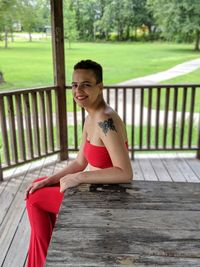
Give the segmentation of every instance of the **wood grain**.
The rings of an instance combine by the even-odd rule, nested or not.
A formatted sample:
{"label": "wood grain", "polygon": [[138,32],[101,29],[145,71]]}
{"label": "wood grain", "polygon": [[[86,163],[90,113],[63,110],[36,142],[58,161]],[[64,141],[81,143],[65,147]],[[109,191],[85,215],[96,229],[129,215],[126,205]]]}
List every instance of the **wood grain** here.
{"label": "wood grain", "polygon": [[107,266],[111,267],[126,266],[174,266],[178,267],[195,266],[200,266],[200,249],[199,245],[200,237],[200,201],[199,197],[200,191],[200,184],[183,183],[135,181],[132,185],[122,185],[126,188],[126,192],[117,192],[113,190],[103,189],[102,191],[90,192],[86,187],[77,189],[74,193],[65,195],[56,225],[48,252],[46,267],[53,266],[96,266],[100,267]]}

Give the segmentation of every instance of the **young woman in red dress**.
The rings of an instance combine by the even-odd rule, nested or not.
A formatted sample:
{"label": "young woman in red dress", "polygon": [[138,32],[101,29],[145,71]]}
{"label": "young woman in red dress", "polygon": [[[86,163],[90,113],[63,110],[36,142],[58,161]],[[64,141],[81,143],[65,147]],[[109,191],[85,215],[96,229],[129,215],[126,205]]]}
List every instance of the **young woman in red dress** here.
{"label": "young woman in red dress", "polygon": [[[27,210],[31,228],[31,233],[27,267],[43,267],[44,265],[49,243],[65,190],[72,187],[75,187],[81,184],[96,184],[129,183],[132,179],[132,170],[127,147],[128,147],[126,130],[122,121],[118,115],[105,101],[103,97],[103,89],[102,68],[100,64],[90,60],[82,60],[75,65],[72,80],[72,91],[74,99],[78,105],[84,108],[88,114],[85,121],[80,149],[75,160],[58,172],[48,177],[41,177],[32,182],[27,189],[25,194]],[[89,172],[84,170],[89,164]]]}

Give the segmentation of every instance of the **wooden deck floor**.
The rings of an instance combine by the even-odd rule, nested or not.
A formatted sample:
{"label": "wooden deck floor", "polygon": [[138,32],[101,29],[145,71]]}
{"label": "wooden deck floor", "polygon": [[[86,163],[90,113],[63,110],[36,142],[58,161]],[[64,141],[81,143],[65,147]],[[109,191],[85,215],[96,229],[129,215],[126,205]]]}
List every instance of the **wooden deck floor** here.
{"label": "wooden deck floor", "polygon": [[[25,266],[27,255],[27,251],[29,239],[29,225],[27,220],[27,216],[25,211],[24,192],[28,184],[34,179],[41,176],[50,175],[68,163],[69,162],[63,161],[61,162],[57,161],[55,156],[36,161],[25,165],[5,172],[4,177],[4,181],[0,183],[0,267],[21,267]],[[191,156],[175,154],[177,155],[154,155],[153,157],[145,155],[138,155],[132,163],[135,180],[155,181],[188,182],[200,183],[200,161]]]}

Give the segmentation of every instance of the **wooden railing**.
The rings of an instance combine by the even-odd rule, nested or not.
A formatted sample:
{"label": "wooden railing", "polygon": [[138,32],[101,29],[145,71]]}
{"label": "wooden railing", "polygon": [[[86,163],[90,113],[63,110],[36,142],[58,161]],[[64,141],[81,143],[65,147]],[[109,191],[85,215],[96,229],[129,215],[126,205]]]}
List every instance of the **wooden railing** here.
{"label": "wooden railing", "polygon": [[[139,151],[197,151],[197,157],[200,158],[200,84],[192,84],[188,85],[164,85],[130,86],[104,86],[104,96],[107,102],[119,113],[127,128],[129,143],[129,149],[132,160],[134,157],[134,152]],[[74,125],[74,145],[69,147],[69,151],[74,151],[78,150],[78,134],[77,125],[83,125],[85,118],[85,114],[84,110],[79,112],[79,121],[77,118],[77,108],[74,103],[74,108],[72,113]]]}
{"label": "wooden railing", "polygon": [[[200,84],[194,84],[192,85],[162,85],[140,86],[105,86],[104,94],[106,100],[120,115],[127,127],[130,155],[133,160],[135,151],[174,151],[181,150],[197,152],[197,157],[200,158]],[[0,93],[0,172],[5,169],[49,155],[60,152],[61,148],[58,133],[59,129],[58,104],[62,105],[62,99],[58,101],[56,91],[58,87],[51,87],[28,89],[11,91]],[[84,110],[79,108],[71,98],[70,87],[66,87],[66,97],[68,101],[67,110],[67,118],[68,124],[66,128],[68,139],[68,151],[78,151],[80,143],[82,129],[86,115]]]}
{"label": "wooden railing", "polygon": [[2,146],[0,155],[1,159],[2,169],[6,169],[10,167],[14,166],[40,158],[44,156],[59,152],[59,141],[56,134],[56,126],[58,123],[57,112],[52,109],[56,107],[56,100],[55,93],[56,87],[45,87],[47,88],[28,89],[4,92],[5,93],[0,93],[0,132],[1,142],[0,147]]}

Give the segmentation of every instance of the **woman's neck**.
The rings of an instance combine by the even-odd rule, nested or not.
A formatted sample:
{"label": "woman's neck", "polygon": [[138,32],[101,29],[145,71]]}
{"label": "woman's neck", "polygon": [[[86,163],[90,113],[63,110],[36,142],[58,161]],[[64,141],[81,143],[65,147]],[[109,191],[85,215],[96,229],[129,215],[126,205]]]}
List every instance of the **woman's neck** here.
{"label": "woman's neck", "polygon": [[86,110],[90,116],[94,116],[92,115],[94,114],[98,111],[102,110],[103,108],[104,110],[107,105],[103,98],[103,96],[100,100],[99,98],[99,101],[95,102],[93,106],[88,108],[86,108]]}

